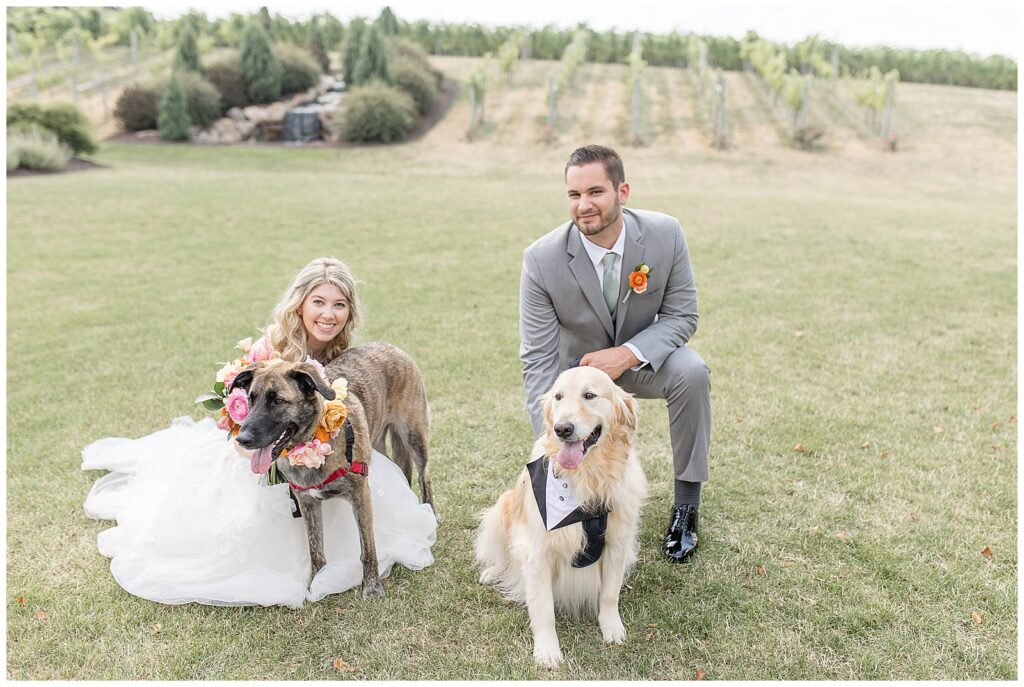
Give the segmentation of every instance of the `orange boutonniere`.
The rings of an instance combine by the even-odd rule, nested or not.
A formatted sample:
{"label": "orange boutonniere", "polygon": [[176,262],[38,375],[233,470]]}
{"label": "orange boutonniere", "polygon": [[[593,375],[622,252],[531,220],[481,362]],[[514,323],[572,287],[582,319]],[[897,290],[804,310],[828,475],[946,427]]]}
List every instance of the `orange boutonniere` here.
{"label": "orange boutonniere", "polygon": [[[643,263],[639,263],[629,275],[628,281],[631,291],[639,295],[647,291],[648,277],[651,271],[649,266]],[[627,293],[622,303],[624,303],[628,300],[630,293]]]}

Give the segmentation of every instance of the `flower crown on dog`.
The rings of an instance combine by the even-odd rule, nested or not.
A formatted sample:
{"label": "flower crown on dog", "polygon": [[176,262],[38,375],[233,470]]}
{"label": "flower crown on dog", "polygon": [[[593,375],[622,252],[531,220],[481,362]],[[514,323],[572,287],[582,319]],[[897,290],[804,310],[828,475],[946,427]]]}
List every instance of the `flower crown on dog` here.
{"label": "flower crown on dog", "polygon": [[[247,390],[238,387],[227,394],[226,390],[242,370],[250,364],[282,358],[280,352],[276,351],[265,335],[255,342],[249,337],[238,342],[237,347],[244,355],[226,364],[217,372],[213,389],[199,396],[194,402],[211,411],[220,411],[216,427],[226,431],[229,440],[235,438],[250,409]],[[307,356],[305,362],[311,364],[336,393],[335,400],[326,402],[313,439],[299,444],[290,449],[282,449],[281,455],[287,455],[291,465],[319,468],[333,451],[330,441],[338,435],[347,416],[347,408],[343,402],[347,394],[347,379],[339,378],[332,383],[328,380],[324,366],[313,358]],[[245,451],[235,444],[240,453]]]}

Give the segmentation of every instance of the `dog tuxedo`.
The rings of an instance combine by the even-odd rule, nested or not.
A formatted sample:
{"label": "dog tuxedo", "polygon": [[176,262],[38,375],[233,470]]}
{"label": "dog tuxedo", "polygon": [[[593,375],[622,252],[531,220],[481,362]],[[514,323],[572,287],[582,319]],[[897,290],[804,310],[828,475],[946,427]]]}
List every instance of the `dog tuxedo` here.
{"label": "dog tuxedo", "polygon": [[582,524],[586,542],[582,551],[576,555],[572,563],[573,567],[581,568],[586,567],[599,560],[604,548],[608,510],[601,508],[589,508],[580,504],[567,477],[556,477],[553,473],[553,462],[546,456],[527,464],[527,468],[540,514],[547,530],[551,531],[576,523]]}

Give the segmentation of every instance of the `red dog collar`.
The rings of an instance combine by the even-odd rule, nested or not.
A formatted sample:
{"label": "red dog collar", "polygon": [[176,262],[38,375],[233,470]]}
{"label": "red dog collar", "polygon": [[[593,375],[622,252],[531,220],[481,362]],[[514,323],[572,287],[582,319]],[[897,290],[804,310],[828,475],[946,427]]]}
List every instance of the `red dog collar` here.
{"label": "red dog collar", "polygon": [[348,467],[341,467],[337,470],[329,475],[324,481],[318,484],[309,486],[301,486],[291,482],[288,482],[291,488],[298,491],[302,491],[321,488],[341,477],[348,472],[352,472],[364,476],[368,476],[368,465],[360,462],[354,462]]}

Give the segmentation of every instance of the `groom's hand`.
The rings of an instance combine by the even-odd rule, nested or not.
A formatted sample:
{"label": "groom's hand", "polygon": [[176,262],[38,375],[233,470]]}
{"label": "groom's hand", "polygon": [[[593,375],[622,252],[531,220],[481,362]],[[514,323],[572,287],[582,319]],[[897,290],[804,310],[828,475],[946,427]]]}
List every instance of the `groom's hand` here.
{"label": "groom's hand", "polygon": [[588,353],[581,358],[579,365],[596,367],[608,374],[611,379],[616,380],[625,371],[641,363],[640,361],[627,346],[619,346],[614,348],[604,349]]}

